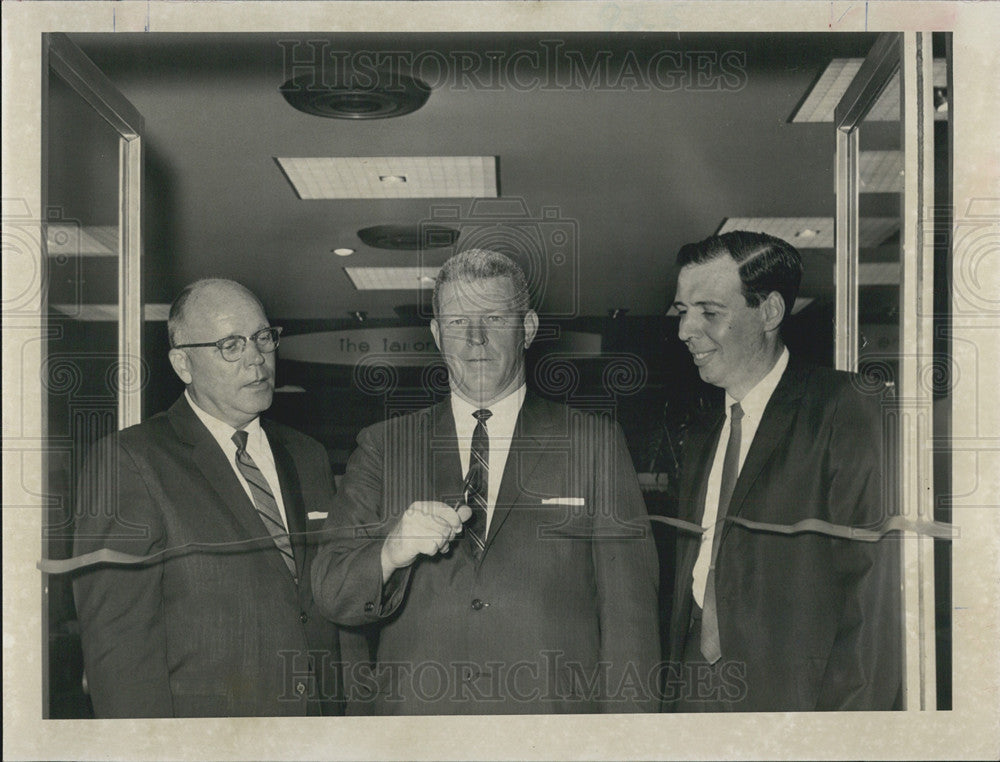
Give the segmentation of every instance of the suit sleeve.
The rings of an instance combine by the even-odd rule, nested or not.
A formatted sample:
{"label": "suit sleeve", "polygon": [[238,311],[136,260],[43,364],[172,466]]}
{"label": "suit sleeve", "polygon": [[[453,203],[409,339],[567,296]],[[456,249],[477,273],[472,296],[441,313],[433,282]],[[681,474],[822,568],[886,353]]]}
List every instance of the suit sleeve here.
{"label": "suit sleeve", "polygon": [[[145,566],[97,566],[74,579],[74,594],[80,625],[86,677],[97,718],[169,717],[173,715],[162,610],[162,564],[156,563]],[[80,482],[73,554],[80,555],[103,547],[140,556],[156,552],[165,548],[165,534],[161,517],[129,452],[113,438],[97,443]]]}
{"label": "suit sleeve", "polygon": [[412,566],[397,570],[383,586],[380,555],[386,535],[397,517],[391,516],[384,506],[384,426],[362,430],[358,438],[358,446],[349,459],[347,469],[324,526],[324,538],[312,565],[312,583],[315,598],[322,612],[335,623],[346,626],[357,626],[377,622],[392,615],[402,602]]}
{"label": "suit sleeve", "polygon": [[[877,543],[842,541],[836,570],[844,593],[843,608],[818,699],[818,709],[841,710],[876,710],[893,708],[901,685],[901,643],[900,552],[898,535],[889,534]],[[833,420],[830,447],[831,478],[828,489],[828,502],[835,522],[856,526],[875,527],[896,511],[890,503],[884,480],[893,476],[894,470],[886,459],[878,398],[873,395],[863,396],[846,385],[839,397]]]}
{"label": "suit sleeve", "polygon": [[604,431],[604,444],[595,449],[593,463],[595,506],[595,533],[593,549],[601,641],[600,661],[609,665],[607,691],[601,706],[602,712],[656,712],[659,707],[655,675],[660,653],[657,588],[659,576],[655,547],[644,501],[624,438],[617,424],[610,424]]}

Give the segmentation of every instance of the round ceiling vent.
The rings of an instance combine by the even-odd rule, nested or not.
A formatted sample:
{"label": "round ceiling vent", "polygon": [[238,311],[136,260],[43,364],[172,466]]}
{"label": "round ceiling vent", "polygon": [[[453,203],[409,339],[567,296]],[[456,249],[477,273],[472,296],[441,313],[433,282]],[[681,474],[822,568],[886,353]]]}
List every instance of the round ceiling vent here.
{"label": "round ceiling vent", "polygon": [[460,230],[438,225],[380,225],[357,230],[358,237],[367,245],[374,248],[394,250],[415,250],[441,248],[452,245],[459,238]]}
{"label": "round ceiling vent", "polygon": [[373,77],[370,70],[362,76],[347,70],[333,82],[326,82],[316,73],[305,73],[287,81],[279,88],[286,101],[296,109],[308,114],[330,118],[357,119],[374,119],[401,116],[417,110],[425,104],[431,92],[430,88],[420,80],[397,71],[391,72],[377,71]]}

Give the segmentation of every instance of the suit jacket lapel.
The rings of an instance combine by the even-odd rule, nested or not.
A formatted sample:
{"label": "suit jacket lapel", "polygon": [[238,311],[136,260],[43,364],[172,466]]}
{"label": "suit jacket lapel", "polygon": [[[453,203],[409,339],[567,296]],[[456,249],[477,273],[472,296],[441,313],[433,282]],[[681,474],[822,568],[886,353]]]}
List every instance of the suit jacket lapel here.
{"label": "suit jacket lapel", "polygon": [[[690,457],[691,467],[684,469],[684,482],[680,487],[679,517],[699,526],[703,520],[709,474],[725,415],[717,409],[710,413],[701,416],[692,424],[684,455],[685,461]],[[682,542],[677,543],[679,554],[677,561],[677,582],[684,585],[685,595],[691,592],[691,578],[701,544],[699,538],[685,535]]]}
{"label": "suit jacket lapel", "polygon": [[[808,370],[790,361],[765,409],[751,445],[739,474],[726,516],[739,516],[745,509],[745,500],[749,491],[779,443],[785,439],[795,417],[804,389]],[[732,527],[732,523],[727,521],[722,534],[723,539]]]}
{"label": "suit jacket lapel", "polygon": [[289,532],[297,569],[297,576],[301,579],[305,568],[308,546],[305,533],[307,529],[307,519],[301,486],[293,458],[277,434],[269,421],[262,420],[262,424],[268,437],[268,441],[275,461]]}
{"label": "suit jacket lapel", "polygon": [[717,409],[698,416],[689,428],[688,440],[684,447],[684,461],[690,460],[691,467],[683,469],[683,481],[679,486],[679,517],[699,525],[703,517],[708,475],[711,468],[712,460],[724,420],[724,414]]}
{"label": "suit jacket lapel", "polygon": [[252,547],[264,549],[273,549],[274,553],[267,552],[262,555],[277,569],[288,575],[288,571],[249,497],[243,488],[219,445],[182,396],[168,411],[168,415],[180,439],[193,447],[192,457],[197,467],[212,486],[220,498],[219,502],[226,512],[239,526],[247,539],[253,538],[259,540]]}
{"label": "suit jacket lapel", "polygon": [[554,425],[541,399],[527,392],[515,425],[514,432],[500,485],[484,552],[488,552],[495,539],[521,494],[522,489],[543,459],[539,457],[522,457],[522,453],[537,453],[541,445],[540,436]]}

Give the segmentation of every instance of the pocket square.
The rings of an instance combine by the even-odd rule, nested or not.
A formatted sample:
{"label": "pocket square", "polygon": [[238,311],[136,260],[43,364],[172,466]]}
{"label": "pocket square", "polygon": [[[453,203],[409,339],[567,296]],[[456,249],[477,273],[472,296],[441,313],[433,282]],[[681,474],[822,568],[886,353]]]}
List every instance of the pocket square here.
{"label": "pocket square", "polygon": [[586,503],[583,497],[554,497],[552,498],[545,498],[541,500],[541,504],[545,505],[560,504],[565,505],[582,506]]}

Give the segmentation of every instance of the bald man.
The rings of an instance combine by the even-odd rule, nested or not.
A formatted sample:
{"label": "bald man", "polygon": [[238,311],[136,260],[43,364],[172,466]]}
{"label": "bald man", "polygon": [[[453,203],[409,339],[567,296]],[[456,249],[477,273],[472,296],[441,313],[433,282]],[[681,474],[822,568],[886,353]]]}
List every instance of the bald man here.
{"label": "bald man", "polygon": [[97,717],[166,717],[342,714],[336,677],[339,648],[336,628],[316,611],[309,579],[313,550],[304,538],[308,511],[327,511],[334,490],[328,460],[321,444],[291,429],[260,418],[273,399],[276,350],[281,329],[271,326],[257,297],[237,282],[214,279],[193,282],[174,300],[168,320],[171,365],[187,389],[168,410],[96,444],[82,480],[76,522],[75,555],[107,548],[136,557],[155,556],[140,565],[107,564],[91,568],[74,581],[87,681]]}

